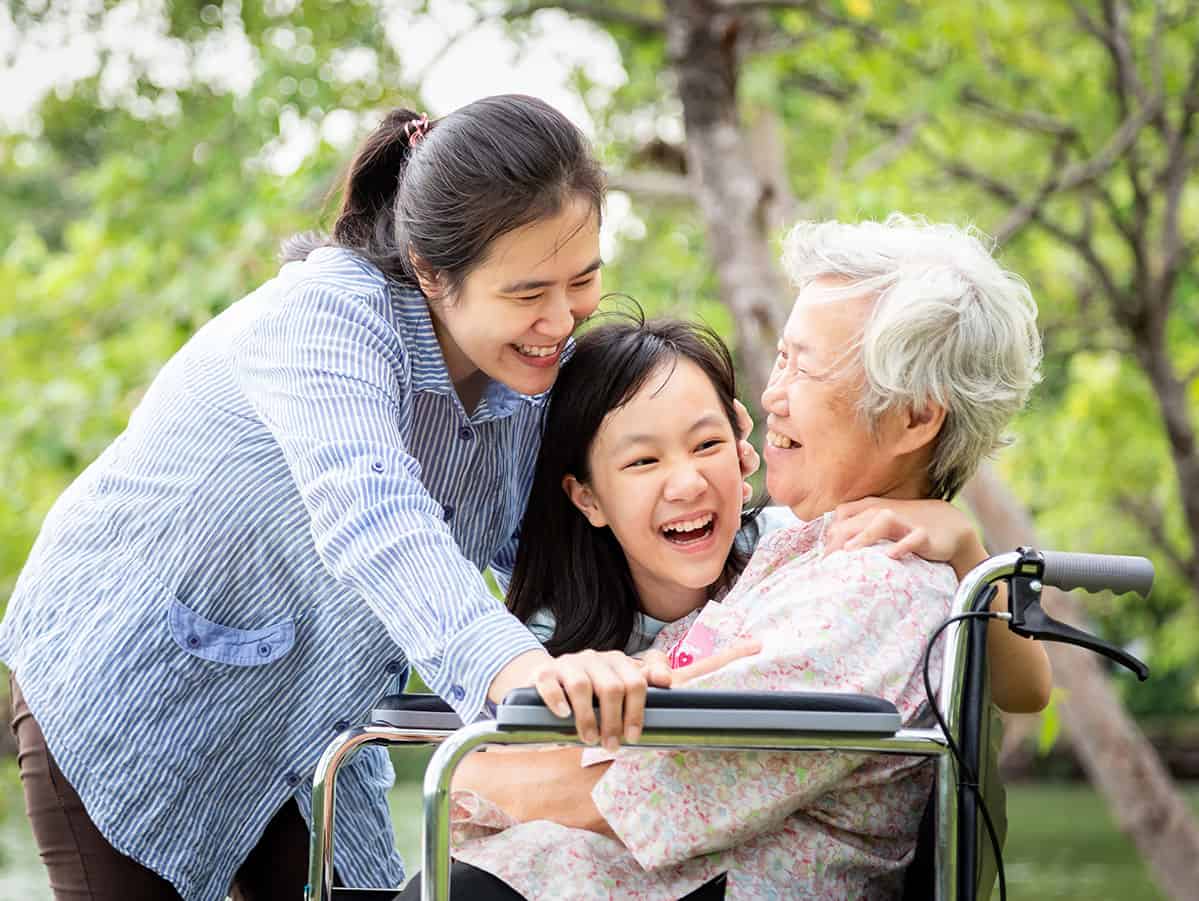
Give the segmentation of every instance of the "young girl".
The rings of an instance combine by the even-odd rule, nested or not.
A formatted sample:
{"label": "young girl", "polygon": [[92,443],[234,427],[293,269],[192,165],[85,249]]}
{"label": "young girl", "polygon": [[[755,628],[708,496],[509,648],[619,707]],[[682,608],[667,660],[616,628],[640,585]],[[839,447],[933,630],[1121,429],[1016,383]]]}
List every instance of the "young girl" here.
{"label": "young girl", "polygon": [[[556,653],[621,647],[632,653],[647,649],[661,629],[682,635],[679,621],[730,589],[745,566],[760,524],[752,511],[743,514],[735,443],[734,376],[729,353],[717,336],[695,324],[672,321],[644,323],[632,318],[591,328],[579,341],[547,411],[546,432],[555,437],[542,445],[509,597],[511,606]],[[518,862],[521,838],[486,839],[495,830],[534,820],[576,829],[562,837],[566,845],[582,830],[599,834],[588,841],[604,843],[613,833],[594,805],[580,803],[603,772],[603,767],[580,768],[580,751],[570,748],[472,756],[463,762],[454,787],[479,792],[460,795],[458,837],[475,839],[460,847],[453,873],[455,898],[520,898],[509,882],[529,897],[549,897],[559,888],[538,883],[542,872],[516,863],[520,878],[498,861],[511,851]],[[902,508],[912,530],[921,522],[939,537],[917,546],[926,553],[938,546],[959,546],[957,565],[969,569],[981,554],[965,520],[943,502],[926,501]],[[676,685],[754,651],[747,643],[717,654],[694,629],[675,647]],[[1014,638],[992,654],[992,666],[1036,671],[1047,664],[1040,646]],[[586,854],[570,858],[572,883],[583,897],[589,876],[602,877]],[[696,888],[689,898],[723,897],[722,879],[716,878]],[[407,888],[404,897],[417,897],[419,879]],[[708,658],[689,668],[687,654]],[[841,544],[863,527],[841,532]],[[793,526],[797,521],[786,512],[779,518]]]}
{"label": "young girl", "polygon": [[[601,731],[613,737],[636,723],[644,696],[645,675],[622,654],[551,659],[525,627],[491,596],[478,571],[510,572],[539,440],[542,408],[575,325],[594,311],[600,296],[599,225],[604,178],[581,133],[558,112],[532,97],[484,98],[435,122],[408,110],[394,110],[364,143],[351,164],[332,237],[291,243],[280,274],[206,325],[163,367],[121,436],[67,489],[49,513],[0,624],[0,657],[13,673],[14,719],[28,810],[54,888],[91,898],[218,898],[230,890],[255,898],[300,897],[306,874],[311,773],[323,748],[411,666],[467,720],[519,685],[536,684],[551,707],[565,715],[573,704],[583,734],[593,734],[592,686],[607,698]],[[362,753],[339,779],[337,878],[347,884],[399,885],[404,871],[394,848],[384,792],[392,777],[385,754]]]}

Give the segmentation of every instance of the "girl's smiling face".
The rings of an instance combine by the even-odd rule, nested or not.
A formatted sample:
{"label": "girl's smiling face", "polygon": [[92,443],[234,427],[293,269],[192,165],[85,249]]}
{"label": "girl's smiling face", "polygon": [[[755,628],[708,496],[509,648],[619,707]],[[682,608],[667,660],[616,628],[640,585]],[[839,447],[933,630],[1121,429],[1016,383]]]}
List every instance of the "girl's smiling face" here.
{"label": "girl's smiling face", "polygon": [[740,523],[742,479],[734,429],[710,380],[694,362],[679,357],[656,370],[625,404],[607,413],[589,451],[590,480],[585,484],[569,474],[562,484],[573,502],[595,528],[609,527],[624,551],[645,614],[668,622],[686,615],[706,602],[709,588],[720,578]]}

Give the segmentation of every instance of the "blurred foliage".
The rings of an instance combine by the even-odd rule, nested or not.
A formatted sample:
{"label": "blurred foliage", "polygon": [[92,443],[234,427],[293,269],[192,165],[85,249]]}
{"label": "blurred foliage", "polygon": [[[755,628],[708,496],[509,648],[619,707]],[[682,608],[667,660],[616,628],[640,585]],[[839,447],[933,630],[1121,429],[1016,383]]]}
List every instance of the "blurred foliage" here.
{"label": "blurred foliage", "polygon": [[[339,135],[360,134],[391,104],[419,105],[420,85],[405,83],[400,36],[386,26],[396,3],[231,2],[212,4],[98,4],[81,27],[96,28],[105,16],[167,12],[154,27],[182,61],[182,77],[106,52],[96,73],[47,95],[28,125],[0,134],[0,530],[0,602],[7,597],[47,509],[62,488],[119,432],[157,368],[198,326],[274,272],[279,239],[329,222],[329,194],[349,150]],[[747,121],[767,109],[782,119],[791,188],[806,215],[875,218],[897,209],[995,230],[1008,212],[981,191],[946,176],[935,155],[952,155],[1032,191],[1053,165],[1051,138],[1007,125],[962,98],[977,90],[996,106],[1051,114],[1079,129],[1081,145],[1095,151],[1123,119],[1099,44],[1074,24],[1067,3],[858,0],[770,12],[743,69],[740,94]],[[1099,597],[1090,606],[1097,625],[1111,638],[1141,642],[1159,677],[1127,693],[1136,712],[1194,711],[1199,703],[1199,608],[1191,588],[1130,509],[1160,510],[1167,538],[1185,555],[1191,540],[1181,520],[1177,486],[1155,398],[1121,334],[1088,290],[1081,261],[1044,232],[1028,227],[1003,248],[1002,260],[1029,280],[1041,306],[1047,341],[1045,380],[1031,408],[1015,426],[1019,442],[1002,457],[1002,471],[1032,510],[1045,543],[1065,549],[1149,554],[1159,567],[1153,600]],[[606,288],[635,296],[650,311],[697,316],[730,336],[735,326],[719,299],[698,213],[689,204],[634,198],[605,277]],[[660,32],[606,19],[598,22],[619,50],[626,81],[602,91],[580,70],[571,79],[593,119],[598,152],[615,173],[638,165],[647,143],[677,144],[683,130]],[[1192,270],[1179,287],[1170,332],[1172,358],[1180,372],[1199,365],[1199,290]],[[1192,18],[1169,29],[1160,47],[1167,92],[1179,92],[1199,42],[1199,21]],[[33,34],[61,5],[9,4],[15,28]],[[1108,222],[1095,224],[1108,264],[1125,275],[1131,264]],[[242,80],[210,63],[219,48],[243,47],[251,77]],[[507,16],[508,36],[519,43],[545,25],[541,14]],[[1076,197],[1050,201],[1059,217],[1074,223],[1094,213]],[[1105,181],[1119,204],[1133,203],[1126,169],[1117,166]],[[663,15],[660,3],[597,4],[645,18]],[[904,145],[888,124],[919,123],[919,141]],[[1192,234],[1199,225],[1192,185],[1182,214]],[[472,3],[480,17],[500,15],[505,3]],[[115,66],[126,66],[131,80],[118,90],[109,83]],[[1138,7],[1133,30],[1143,36],[1153,23]],[[425,4],[407,3],[406,15],[421,16]]]}

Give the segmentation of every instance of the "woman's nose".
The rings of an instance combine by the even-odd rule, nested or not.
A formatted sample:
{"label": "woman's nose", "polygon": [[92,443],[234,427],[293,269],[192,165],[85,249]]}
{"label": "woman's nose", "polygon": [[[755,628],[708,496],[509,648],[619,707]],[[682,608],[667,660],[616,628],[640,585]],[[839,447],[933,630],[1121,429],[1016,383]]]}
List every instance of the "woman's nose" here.
{"label": "woman's nose", "polygon": [[560,338],[573,333],[576,323],[586,316],[576,316],[569,298],[565,292],[561,292],[554,295],[549,301],[538,323],[538,330],[549,337]]}

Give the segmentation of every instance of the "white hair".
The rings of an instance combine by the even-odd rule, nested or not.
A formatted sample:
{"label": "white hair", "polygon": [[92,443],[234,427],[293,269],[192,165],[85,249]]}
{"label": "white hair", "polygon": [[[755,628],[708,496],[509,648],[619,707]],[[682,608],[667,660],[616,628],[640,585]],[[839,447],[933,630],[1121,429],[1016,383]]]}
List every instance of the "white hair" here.
{"label": "white hair", "polygon": [[929,473],[933,497],[951,498],[985,458],[1010,442],[1003,431],[1039,379],[1041,341],[1036,326],[1037,306],[1025,281],[1002,268],[992,256],[990,239],[978,231],[892,214],[883,223],[800,222],[785,240],[783,263],[791,279],[800,290],[815,279],[832,278],[844,283],[836,296],[875,297],[858,345],[864,384],[859,409],[872,426],[890,409],[923,409],[931,400],[948,412],[934,451]]}

